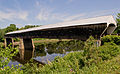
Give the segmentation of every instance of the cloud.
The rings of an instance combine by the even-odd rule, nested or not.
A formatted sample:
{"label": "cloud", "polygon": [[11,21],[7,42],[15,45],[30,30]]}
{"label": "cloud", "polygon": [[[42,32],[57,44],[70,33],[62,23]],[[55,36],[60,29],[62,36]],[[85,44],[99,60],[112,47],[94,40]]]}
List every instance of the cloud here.
{"label": "cloud", "polygon": [[87,14],[81,13],[82,14],[73,15],[71,16],[70,14],[66,13],[55,13],[51,10],[46,9],[42,9],[36,17],[38,20],[43,21],[58,21],[56,20],[61,21],[72,21],[80,18],[85,16]]}
{"label": "cloud", "polygon": [[46,11],[46,9],[45,8],[41,8],[40,12],[39,13],[36,18],[42,21],[45,21],[43,20],[47,21],[49,17],[51,12],[50,11]]}
{"label": "cloud", "polygon": [[11,11],[6,12],[4,11],[0,11],[0,21],[4,21],[7,20],[12,21],[17,19],[21,20],[25,20],[23,21],[27,20],[28,14],[26,11],[19,12],[10,10]]}
{"label": "cloud", "polygon": [[72,15],[74,16],[69,16],[63,19],[63,21],[70,21],[78,19],[81,17],[85,16],[87,14],[84,14],[80,13],[82,14]]}
{"label": "cloud", "polygon": [[113,15],[120,10],[116,8],[116,9],[102,10],[98,11],[88,12],[83,13],[75,14],[64,13],[54,12],[55,10],[48,8],[43,7],[41,8],[39,14],[35,17],[40,21],[45,21],[43,22],[47,21],[45,22],[51,22],[51,20],[54,24],[55,23],[57,22],[55,21],[60,22],[72,21],[81,19],[94,17],[101,16],[109,15]]}
{"label": "cloud", "polygon": [[40,6],[40,2],[38,1],[36,1],[36,6]]}
{"label": "cloud", "polygon": [[40,10],[39,14],[36,16],[37,19],[41,21],[46,21],[50,20],[48,21],[55,20],[63,20],[61,19],[67,15],[65,14],[61,14],[56,12],[56,14],[53,9],[48,8],[44,7],[43,6]]}
{"label": "cloud", "polygon": [[18,18],[24,20],[28,20],[27,16],[28,18],[28,12],[25,11],[23,12],[18,13]]}
{"label": "cloud", "polygon": [[110,15],[114,15],[112,16],[116,15],[116,12],[117,14],[120,10],[119,8],[117,8],[113,9],[103,10],[91,12],[85,14],[87,15],[83,16],[86,18],[92,17],[103,16]]}
{"label": "cloud", "polygon": [[97,11],[89,12],[77,14],[78,15],[67,16],[66,19],[65,17],[63,21],[71,21],[81,19],[94,17],[101,16],[112,15],[116,17],[116,15],[119,11],[120,13],[120,9],[116,8],[114,9],[105,10]]}

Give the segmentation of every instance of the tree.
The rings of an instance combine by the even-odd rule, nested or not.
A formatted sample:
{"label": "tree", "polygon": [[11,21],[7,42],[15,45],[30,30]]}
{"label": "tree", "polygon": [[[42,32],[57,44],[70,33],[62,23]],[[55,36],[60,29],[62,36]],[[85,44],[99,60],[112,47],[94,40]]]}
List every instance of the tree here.
{"label": "tree", "polygon": [[26,29],[35,27],[35,25],[26,25],[24,28]]}
{"label": "tree", "polygon": [[19,30],[27,29],[35,27],[39,27],[41,25],[26,25],[25,27],[21,27]]}
{"label": "tree", "polygon": [[120,33],[120,13],[118,13],[117,16],[116,21],[118,26],[114,32],[115,33]]}
{"label": "tree", "polygon": [[4,41],[4,37],[5,33],[4,29],[0,29],[0,42],[3,42]]}
{"label": "tree", "polygon": [[15,24],[9,24],[11,25],[7,27],[5,31],[5,33],[9,32],[16,31],[16,29],[17,29]]}
{"label": "tree", "polygon": [[119,27],[120,23],[120,13],[118,13],[117,16],[116,20]]}

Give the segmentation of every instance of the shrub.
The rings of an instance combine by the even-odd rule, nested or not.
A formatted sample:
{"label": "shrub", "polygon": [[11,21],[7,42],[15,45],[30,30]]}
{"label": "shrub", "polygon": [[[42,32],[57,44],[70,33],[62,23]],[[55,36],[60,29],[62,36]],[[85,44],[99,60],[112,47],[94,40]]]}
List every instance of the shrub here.
{"label": "shrub", "polygon": [[67,73],[77,73],[77,71],[85,64],[83,64],[81,59],[82,57],[82,52],[73,52],[71,53],[70,53],[63,58],[61,57],[56,57],[54,61],[52,62],[50,62],[42,68],[41,67],[40,73],[43,74],[41,73],[46,73],[53,74],[54,72],[54,74],[58,73],[56,74]]}
{"label": "shrub", "polygon": [[85,43],[84,50],[83,55],[84,53],[83,57],[85,65],[86,66],[91,66],[92,64],[96,64],[100,62],[101,62],[101,57],[98,56],[98,47],[96,45],[96,41],[91,35],[89,38]]}
{"label": "shrub", "polygon": [[8,64],[10,59],[18,53],[18,49],[10,47],[12,46],[10,44],[9,47],[3,48],[4,47],[0,47],[0,68],[2,68]]}
{"label": "shrub", "polygon": [[18,74],[23,73],[20,67],[20,65],[16,66],[14,66],[12,65],[11,67],[7,66],[10,60],[11,58],[12,60],[12,57],[16,55],[18,53],[18,49],[16,48],[12,48],[10,44],[9,47],[3,48],[4,47],[0,46],[0,73],[3,74],[17,74],[18,72],[20,73]]}
{"label": "shrub", "polygon": [[119,46],[118,47],[115,43],[111,42],[112,43],[108,42],[110,43],[105,43],[104,45],[99,47],[98,50],[99,48],[99,56],[102,57],[102,60],[107,60],[113,58],[111,57],[116,57],[119,53],[120,55],[120,51]]}
{"label": "shrub", "polygon": [[118,56],[110,60],[101,62],[100,63],[95,65],[95,64],[90,66],[90,67],[85,66],[85,67],[79,70],[79,73],[84,74],[119,74],[120,72],[120,61],[119,63],[120,59],[120,56]]}
{"label": "shrub", "polygon": [[107,35],[101,38],[102,42],[102,45],[107,42],[112,42],[118,45],[120,45],[120,36],[114,35]]}

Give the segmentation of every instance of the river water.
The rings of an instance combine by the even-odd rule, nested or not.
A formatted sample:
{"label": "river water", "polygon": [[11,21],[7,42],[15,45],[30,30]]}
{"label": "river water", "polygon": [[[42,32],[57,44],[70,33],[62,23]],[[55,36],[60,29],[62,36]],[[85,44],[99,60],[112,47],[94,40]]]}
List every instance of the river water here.
{"label": "river water", "polygon": [[17,56],[13,57],[13,59],[9,62],[8,66],[11,66],[13,63],[13,65],[24,64],[28,62],[28,60],[29,62],[31,58],[35,61],[43,64],[47,64],[49,60],[50,61],[53,61],[56,56],[60,56],[62,57],[71,52],[78,51],[82,51],[84,44],[84,42],[77,40],[73,40],[69,41],[62,41],[54,43],[50,42],[52,43],[36,43],[35,45],[35,49],[30,50],[32,49],[25,50],[23,59],[19,59],[21,58],[19,54]]}

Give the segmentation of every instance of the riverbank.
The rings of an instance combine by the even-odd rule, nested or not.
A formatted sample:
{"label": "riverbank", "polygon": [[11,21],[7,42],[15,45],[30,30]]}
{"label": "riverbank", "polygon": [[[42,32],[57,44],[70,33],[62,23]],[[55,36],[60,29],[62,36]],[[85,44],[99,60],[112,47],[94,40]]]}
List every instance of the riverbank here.
{"label": "riverbank", "polygon": [[[73,39],[60,39],[62,40],[56,39],[46,39],[37,38],[33,39],[33,41],[34,45],[36,43],[53,43],[61,41],[69,41]],[[19,42],[14,42],[14,45],[19,45]],[[4,43],[2,42],[0,42],[0,45],[4,46]]]}
{"label": "riverbank", "polygon": [[[16,70],[15,68],[8,68],[1,71],[1,73],[15,73],[24,74],[22,73],[27,74],[32,73],[32,74],[36,73],[43,74],[62,74],[60,73],[67,74],[81,74],[79,73],[86,74],[91,74],[89,73],[96,74],[105,74],[110,73],[114,74],[118,73],[118,74],[120,73],[119,68],[120,70],[120,63],[119,65],[120,57],[120,47],[118,43],[119,39],[120,40],[119,36],[107,36],[102,38],[103,42],[104,41],[103,44],[102,46],[98,47],[96,47],[94,38],[90,37],[85,43],[85,45],[83,49],[83,52],[79,52],[77,51],[68,53],[68,54],[63,57],[62,57],[59,56],[55,58],[53,62],[48,61],[48,62],[49,63],[44,66],[40,66],[38,67],[37,65],[32,63],[24,65],[25,66]],[[110,41],[111,39],[112,37],[112,41]],[[106,41],[103,40],[108,40]]]}

